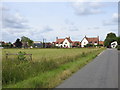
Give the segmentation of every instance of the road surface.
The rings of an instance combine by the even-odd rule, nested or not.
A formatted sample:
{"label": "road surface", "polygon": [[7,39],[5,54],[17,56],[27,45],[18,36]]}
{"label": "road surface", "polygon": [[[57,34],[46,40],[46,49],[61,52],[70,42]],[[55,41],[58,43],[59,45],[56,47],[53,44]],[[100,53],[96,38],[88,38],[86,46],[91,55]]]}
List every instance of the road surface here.
{"label": "road surface", "polygon": [[88,64],[76,73],[71,76],[71,77],[64,81],[62,81],[64,82],[55,88],[118,88],[118,51],[115,49],[108,49],[104,51],[90,63]]}

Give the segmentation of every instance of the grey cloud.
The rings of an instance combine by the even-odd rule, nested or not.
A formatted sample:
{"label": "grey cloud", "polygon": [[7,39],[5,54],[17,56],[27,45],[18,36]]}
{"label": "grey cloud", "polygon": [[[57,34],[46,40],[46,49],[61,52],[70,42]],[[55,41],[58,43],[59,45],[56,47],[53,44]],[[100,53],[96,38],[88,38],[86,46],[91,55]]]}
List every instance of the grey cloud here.
{"label": "grey cloud", "polygon": [[1,4],[0,9],[2,12],[11,10],[7,7],[5,6],[3,6]]}
{"label": "grey cloud", "polygon": [[96,2],[77,2],[73,4],[73,9],[74,9],[76,14],[79,15],[89,15],[102,13],[104,12],[100,9],[104,6],[100,3]]}
{"label": "grey cloud", "polygon": [[113,17],[109,20],[104,20],[103,23],[104,26],[114,25],[118,25],[118,24],[120,21],[119,17],[120,17],[118,14],[119,13],[115,13],[111,16]]}
{"label": "grey cloud", "polygon": [[89,30],[93,30],[100,29],[100,27],[96,27],[98,26],[92,28],[88,27],[87,29]]}
{"label": "grey cloud", "polygon": [[42,33],[44,33],[49,32],[54,30],[50,27],[48,26],[47,26],[45,27],[44,27],[42,31],[40,32]]}
{"label": "grey cloud", "polygon": [[[28,22],[25,18],[26,17],[24,17],[18,13],[14,13],[14,15],[12,12],[12,15],[9,11],[9,9],[8,11],[6,7],[3,7],[2,12],[2,28],[6,28],[17,29],[25,29],[30,27],[27,25],[27,21]],[[4,12],[5,11],[7,12]]]}

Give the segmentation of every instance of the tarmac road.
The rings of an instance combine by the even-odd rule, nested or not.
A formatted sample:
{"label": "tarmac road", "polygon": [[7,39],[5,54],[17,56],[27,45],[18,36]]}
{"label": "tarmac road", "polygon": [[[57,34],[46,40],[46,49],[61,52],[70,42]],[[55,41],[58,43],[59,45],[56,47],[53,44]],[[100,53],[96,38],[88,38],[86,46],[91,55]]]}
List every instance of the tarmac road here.
{"label": "tarmac road", "polygon": [[[55,88],[118,88],[118,51],[115,49],[108,49],[104,51],[90,63],[88,64],[76,73],[71,76],[71,77],[64,81],[62,81],[64,82]],[[119,53],[120,55],[120,52]]]}

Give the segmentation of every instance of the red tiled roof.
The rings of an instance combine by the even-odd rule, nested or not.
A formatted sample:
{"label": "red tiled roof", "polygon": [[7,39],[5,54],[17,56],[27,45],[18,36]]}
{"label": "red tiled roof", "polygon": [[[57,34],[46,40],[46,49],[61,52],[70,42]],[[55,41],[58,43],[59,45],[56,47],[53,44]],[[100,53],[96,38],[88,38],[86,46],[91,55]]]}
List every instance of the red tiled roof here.
{"label": "red tiled roof", "polygon": [[104,45],[104,41],[99,41],[99,45],[100,44]]}
{"label": "red tiled roof", "polygon": [[71,44],[72,42],[70,38],[66,38]]}
{"label": "red tiled roof", "polygon": [[57,39],[55,43],[57,44],[59,44],[57,43],[62,44],[66,38],[70,43],[72,43],[71,39],[66,37],[65,39]]}
{"label": "red tiled roof", "polygon": [[63,43],[64,39],[57,39],[56,43],[58,44],[59,42],[59,44]]}
{"label": "red tiled roof", "polygon": [[99,42],[99,38],[98,37],[94,38],[90,38],[86,37],[86,38],[90,44],[90,42],[94,43],[97,42],[98,43]]}
{"label": "red tiled roof", "polygon": [[72,41],[72,45],[75,46],[77,44],[81,45],[81,42],[79,41]]}

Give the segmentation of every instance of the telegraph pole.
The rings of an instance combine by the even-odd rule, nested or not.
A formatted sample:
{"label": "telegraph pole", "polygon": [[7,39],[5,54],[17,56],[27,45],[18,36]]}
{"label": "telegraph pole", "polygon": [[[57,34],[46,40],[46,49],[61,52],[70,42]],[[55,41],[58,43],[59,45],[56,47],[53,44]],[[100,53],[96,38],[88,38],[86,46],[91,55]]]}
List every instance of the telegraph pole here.
{"label": "telegraph pole", "polygon": [[46,40],[47,39],[43,38],[43,48],[46,48]]}

